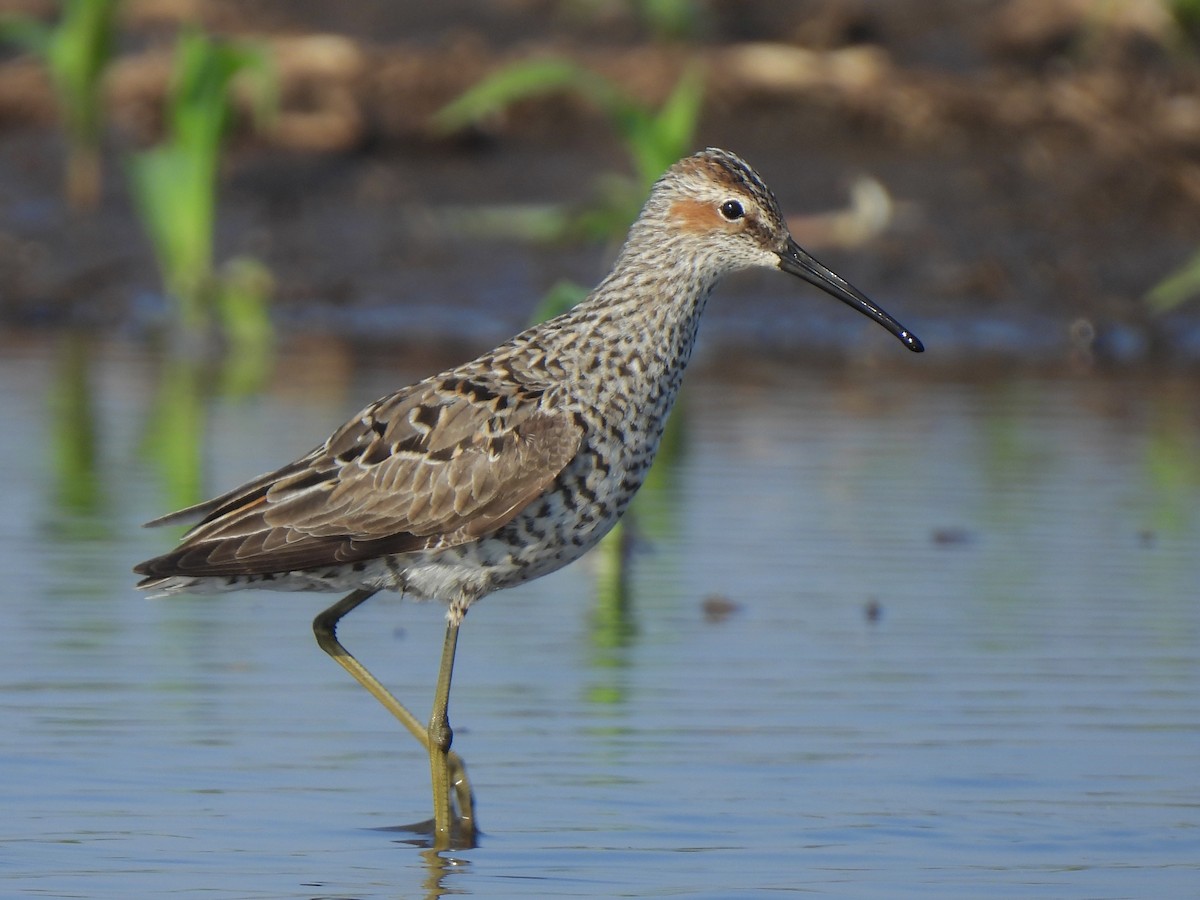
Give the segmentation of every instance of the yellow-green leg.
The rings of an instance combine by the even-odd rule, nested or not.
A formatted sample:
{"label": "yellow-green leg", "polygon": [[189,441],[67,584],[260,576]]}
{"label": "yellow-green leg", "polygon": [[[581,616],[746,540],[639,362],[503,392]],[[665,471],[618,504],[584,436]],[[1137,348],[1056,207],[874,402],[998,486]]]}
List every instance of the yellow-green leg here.
{"label": "yellow-green leg", "polygon": [[434,703],[434,711],[428,726],[424,725],[377,680],[336,638],[336,627],[341,618],[372,596],[374,591],[360,589],[352,592],[314,618],[313,629],[319,646],[371,693],[425,748],[430,758],[433,785],[435,844],[447,848],[455,830],[450,791],[457,802],[459,839],[462,844],[473,845],[476,831],[473,808],[473,795],[463,762],[458,755],[449,749],[452,736],[447,717],[448,696],[458,627],[456,622],[448,628]]}
{"label": "yellow-green leg", "polygon": [[459,626],[459,622],[452,617],[447,627],[436,690],[428,730],[428,746],[434,803],[436,837],[439,843],[444,840],[448,843],[451,833],[450,787],[451,781],[450,750],[453,734],[448,717],[448,702]]}

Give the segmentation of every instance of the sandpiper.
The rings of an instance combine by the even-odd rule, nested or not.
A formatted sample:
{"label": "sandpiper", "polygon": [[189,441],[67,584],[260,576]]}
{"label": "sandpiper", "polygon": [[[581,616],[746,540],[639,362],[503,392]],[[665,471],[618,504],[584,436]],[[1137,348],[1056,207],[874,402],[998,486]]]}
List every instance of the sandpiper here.
{"label": "sandpiper", "polygon": [[[462,761],[451,749],[448,701],[458,629],[471,604],[495,591],[523,583],[569,564],[597,543],[620,518],[650,468],[695,341],[699,320],[710,293],[725,273],[753,267],[777,268],[806,280],[887,328],[912,351],[924,350],[920,341],[864,295],[796,244],[769,188],[749,165],[728,151],[708,149],[675,163],[655,184],[610,273],[580,304],[471,361],[372,402],[306,456],[208,501],[147,524],[196,523],[174,550],[138,565],[139,588],[161,595],[259,588],[349,592],[313,621],[317,642],[405,725],[429,754],[433,787],[435,847],[474,842],[473,798]],[[387,691],[338,641],[335,628],[342,617],[381,589],[448,603],[448,622],[431,718],[425,725]]]}

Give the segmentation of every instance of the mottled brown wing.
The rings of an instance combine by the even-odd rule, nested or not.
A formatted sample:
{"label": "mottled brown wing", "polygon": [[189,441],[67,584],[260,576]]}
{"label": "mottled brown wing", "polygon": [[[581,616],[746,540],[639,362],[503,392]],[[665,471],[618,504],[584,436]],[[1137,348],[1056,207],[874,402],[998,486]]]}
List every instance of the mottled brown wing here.
{"label": "mottled brown wing", "polygon": [[504,391],[480,377],[443,379],[416,385],[373,404],[306,457],[205,504],[157,521],[174,521],[185,514],[205,516],[175,550],[136,568],[147,576],[263,574],[339,565],[388,553],[452,546],[480,538],[500,528],[543,492],[578,452],[583,430],[570,414],[554,409],[544,389],[531,387],[515,392],[511,384]]}

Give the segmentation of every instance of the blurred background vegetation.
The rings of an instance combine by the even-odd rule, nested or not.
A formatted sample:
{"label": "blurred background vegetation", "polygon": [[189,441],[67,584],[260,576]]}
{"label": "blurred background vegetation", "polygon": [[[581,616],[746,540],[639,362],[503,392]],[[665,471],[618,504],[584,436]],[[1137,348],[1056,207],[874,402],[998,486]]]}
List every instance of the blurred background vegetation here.
{"label": "blurred background vegetation", "polygon": [[[498,340],[546,297],[540,316],[576,299],[603,267],[651,182],[668,162],[703,144],[724,144],[754,160],[778,187],[802,241],[839,262],[852,252],[868,287],[939,323],[943,365],[989,357],[1004,365],[1106,362],[1134,364],[1195,356],[1200,192],[1200,5],[1194,0],[760,0],[453,0],[440,4],[360,4],[335,12],[318,2],[203,0],[4,0],[0,5],[0,270],[0,321],[12,327],[73,324],[159,334],[168,321],[261,356],[273,321],[292,333],[318,324],[351,340],[421,336],[454,345],[465,333],[444,300]],[[804,338],[799,319],[773,323],[770,310],[729,337],[785,351]],[[470,240],[476,264],[510,279],[503,297],[482,280],[459,278],[446,247]],[[840,336],[821,338],[824,357],[844,355]],[[526,264],[513,281],[513,252]]]}
{"label": "blurred background vegetation", "polygon": [[[89,345],[100,339],[134,340],[160,353],[160,398],[144,443],[178,504],[200,496],[204,413],[209,397],[250,397],[271,379],[276,344],[312,336],[350,355],[405,347],[406,358],[434,367],[475,352],[576,302],[602,272],[654,179],[673,160],[704,145],[724,145],[750,158],[777,189],[798,239],[920,332],[932,349],[924,369],[952,373],[1193,368],[1200,353],[1200,2],[1185,0],[451,0],[438,4],[328,4],[306,0],[64,0],[4,0],[0,15],[0,330],[64,335],[55,403],[68,414],[59,432],[63,495],[84,506],[104,495],[88,464],[102,423],[90,409]],[[866,328],[813,304],[794,304],[761,278],[731,284],[732,301],[715,305],[705,339],[715,352],[884,367],[902,363],[872,351]]]}
{"label": "blurred background vegetation", "polygon": [[[1004,365],[1109,362],[1126,365],[1195,356],[1200,189],[1200,4],[1194,0],[798,0],[792,4],[723,0],[452,0],[443,4],[361,4],[335,11],[320,2],[197,0],[7,0],[0,2],[0,284],[0,322],[14,327],[70,324],[162,335],[164,326],[219,336],[233,359],[263,360],[272,323],[292,332],[319,327],[367,343],[413,334],[452,345],[485,329],[488,340],[576,299],[601,270],[656,175],[676,157],[707,143],[731,146],[763,168],[783,198],[802,242],[852,263],[873,293],[939,323],[943,366],[977,360],[980,351]],[[803,316],[777,323],[772,310],[730,332],[730,340],[789,351],[805,336]],[[496,283],[457,277],[450,247],[469,240],[474,266],[510,280],[498,299]],[[840,340],[827,340],[822,355],[845,355]],[[252,370],[232,382],[252,386]]]}

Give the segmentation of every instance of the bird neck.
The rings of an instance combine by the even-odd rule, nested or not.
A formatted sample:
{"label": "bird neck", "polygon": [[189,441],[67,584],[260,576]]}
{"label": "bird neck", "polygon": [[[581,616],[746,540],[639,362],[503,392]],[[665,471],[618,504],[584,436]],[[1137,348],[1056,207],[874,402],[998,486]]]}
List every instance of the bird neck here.
{"label": "bird neck", "polygon": [[636,433],[655,445],[679,390],[684,370],[692,354],[701,315],[717,279],[704,276],[701,267],[680,264],[679,260],[660,254],[631,254],[626,248],[611,272],[584,301],[553,323],[558,359],[570,362],[564,376],[587,388],[579,393],[599,398],[610,416],[629,418],[627,434],[632,442]]}
{"label": "bird neck", "polygon": [[645,368],[678,368],[686,364],[692,352],[700,318],[716,280],[688,260],[671,258],[670,247],[663,247],[659,253],[633,253],[626,247],[612,271],[574,311],[578,318],[572,325],[592,335],[598,346],[611,348],[614,357],[638,361]]}
{"label": "bird neck", "polygon": [[570,310],[523,332],[498,351],[499,355],[528,362],[532,350],[541,372],[593,389],[580,392],[585,395],[607,397],[615,390],[625,394],[633,409],[665,413],[671,406],[694,347],[700,317],[720,274],[703,255],[696,255],[695,244],[637,233],[638,222],[609,274],[587,297]]}

